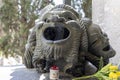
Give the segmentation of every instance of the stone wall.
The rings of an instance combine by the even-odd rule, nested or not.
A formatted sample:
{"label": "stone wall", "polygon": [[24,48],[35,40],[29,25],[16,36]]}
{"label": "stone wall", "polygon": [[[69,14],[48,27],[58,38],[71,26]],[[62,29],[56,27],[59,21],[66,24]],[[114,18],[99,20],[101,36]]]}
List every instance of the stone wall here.
{"label": "stone wall", "polygon": [[116,55],[116,56],[111,59],[111,63],[112,62],[115,64],[120,64],[120,48],[119,50],[120,46],[120,0],[93,0],[92,3],[92,18],[93,22],[101,26],[102,30],[108,34],[109,39],[110,43],[114,49],[115,49],[117,54]]}

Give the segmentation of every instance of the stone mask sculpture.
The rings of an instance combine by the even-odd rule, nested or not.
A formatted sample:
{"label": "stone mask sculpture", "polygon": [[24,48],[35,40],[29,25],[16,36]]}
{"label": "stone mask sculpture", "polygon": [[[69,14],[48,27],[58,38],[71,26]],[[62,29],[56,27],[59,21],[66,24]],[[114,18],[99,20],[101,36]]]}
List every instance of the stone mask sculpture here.
{"label": "stone mask sculpture", "polygon": [[24,56],[24,62],[26,67],[29,68],[35,68],[39,71],[37,72],[49,72],[50,67],[54,65],[57,65],[60,69],[61,72],[64,72],[70,74],[74,76],[80,76],[84,75],[85,71],[85,65],[86,61],[90,62],[91,63],[98,68],[99,67],[98,65],[100,57],[103,57],[105,64],[107,64],[109,59],[115,55],[115,52],[111,47],[108,40],[107,36],[103,34],[101,30],[98,25],[93,24],[89,19],[85,18],[81,18],[77,12],[71,7],[67,5],[58,5],[45,12],[43,12],[42,16],[39,18],[32,30],[28,38],[28,41],[26,45],[26,50]]}

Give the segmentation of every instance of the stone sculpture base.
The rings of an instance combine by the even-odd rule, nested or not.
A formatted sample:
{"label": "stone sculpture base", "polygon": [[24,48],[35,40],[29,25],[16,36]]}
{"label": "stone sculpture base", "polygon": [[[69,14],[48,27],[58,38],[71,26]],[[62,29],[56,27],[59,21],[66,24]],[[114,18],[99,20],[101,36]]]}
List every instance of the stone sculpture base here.
{"label": "stone sculpture base", "polygon": [[[86,72],[85,70],[85,75],[90,75],[95,73],[97,69],[93,66],[92,65],[91,63],[87,62],[86,63],[86,67],[85,65]],[[59,76],[59,80],[72,80],[74,77],[68,74],[60,72]],[[42,75],[41,73],[39,80],[50,80],[49,77],[49,73],[43,73]],[[95,78],[90,78],[88,79],[83,79],[86,80],[98,80]]]}
{"label": "stone sculpture base", "polygon": [[[72,80],[73,78],[73,77],[69,75],[64,73],[60,73],[59,80]],[[39,80],[50,80],[49,77],[49,73],[44,73],[46,74],[41,74]],[[87,79],[81,79],[84,80],[99,80],[95,78],[89,78]]]}
{"label": "stone sculpture base", "polygon": [[[59,78],[59,80],[72,80],[73,77],[69,75],[64,73],[60,73]],[[40,78],[39,80],[50,80],[49,77],[49,73],[44,73],[46,74],[42,74],[41,73]]]}

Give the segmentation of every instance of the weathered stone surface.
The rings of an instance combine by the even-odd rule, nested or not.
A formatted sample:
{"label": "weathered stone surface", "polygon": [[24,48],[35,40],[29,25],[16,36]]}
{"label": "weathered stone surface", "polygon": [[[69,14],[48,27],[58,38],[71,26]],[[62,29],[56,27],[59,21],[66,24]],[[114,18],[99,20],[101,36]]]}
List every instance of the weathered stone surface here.
{"label": "weathered stone surface", "polygon": [[[60,73],[59,78],[59,80],[72,80],[72,76],[69,75],[64,73]],[[42,74],[41,73],[40,78],[39,80],[50,80],[49,77],[49,73],[44,73],[46,74]]]}

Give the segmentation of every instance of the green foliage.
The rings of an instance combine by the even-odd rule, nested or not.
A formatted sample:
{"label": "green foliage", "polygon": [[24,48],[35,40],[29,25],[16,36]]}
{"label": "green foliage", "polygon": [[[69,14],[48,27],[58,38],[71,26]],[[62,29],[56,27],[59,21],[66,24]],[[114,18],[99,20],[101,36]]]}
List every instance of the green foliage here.
{"label": "green foliage", "polygon": [[41,9],[45,6],[51,2],[48,0],[33,0],[35,1],[29,0],[1,0],[3,1],[3,5],[0,9],[0,20],[2,24],[3,24],[5,25],[0,28],[2,29],[4,33],[3,35],[0,39],[0,52],[1,50],[6,57],[9,55],[12,55],[13,56],[17,54],[23,56],[24,52],[25,46],[27,39],[29,31],[30,28],[34,26],[35,19],[39,18],[38,17],[38,14]]}
{"label": "green foliage", "polygon": [[91,75],[87,76],[80,77],[72,79],[73,80],[84,80],[94,78],[98,80],[119,80],[120,76],[120,72],[118,68],[119,67],[110,63],[108,64],[99,70],[95,73]]}
{"label": "green foliage", "polygon": [[103,56],[102,58],[101,56],[99,64],[99,69],[97,70],[101,70],[104,66]]}

